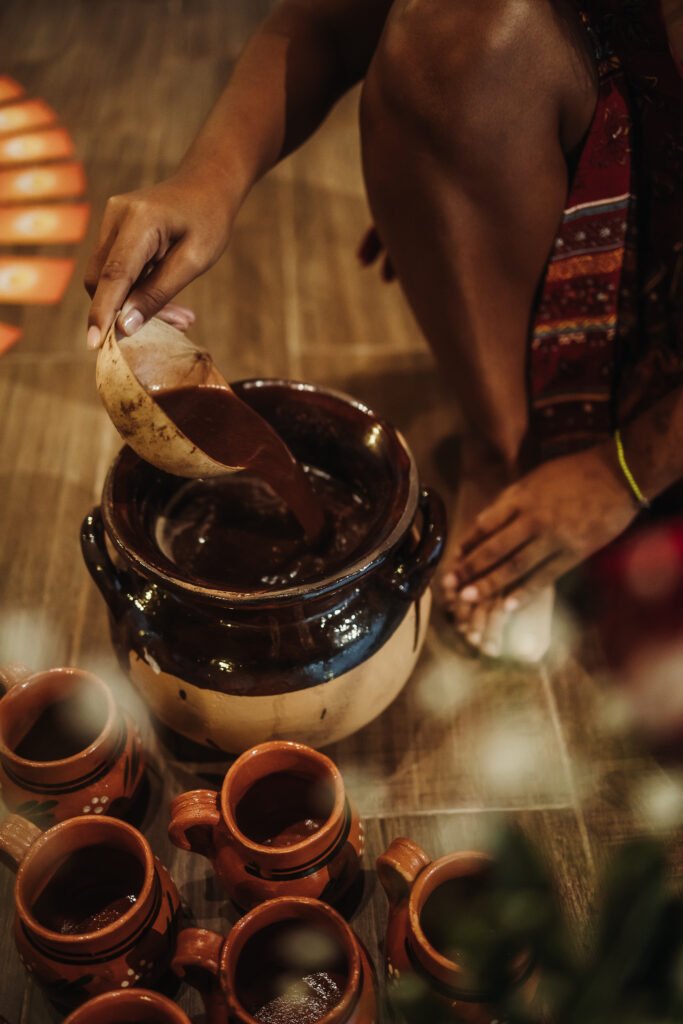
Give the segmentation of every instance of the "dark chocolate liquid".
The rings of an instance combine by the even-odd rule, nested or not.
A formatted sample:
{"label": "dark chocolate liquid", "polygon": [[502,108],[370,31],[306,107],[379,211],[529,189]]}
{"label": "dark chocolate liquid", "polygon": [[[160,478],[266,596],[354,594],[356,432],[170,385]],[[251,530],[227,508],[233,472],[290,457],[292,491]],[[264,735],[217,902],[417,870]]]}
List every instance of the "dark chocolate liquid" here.
{"label": "dark chocolate liquid", "polygon": [[128,851],[102,844],[84,847],[70,854],[51,877],[33,905],[32,914],[40,924],[54,932],[70,935],[86,934],[100,930],[116,921],[136,903],[144,881],[144,866]]}
{"label": "dark chocolate liquid", "polygon": [[314,1024],[328,1013],[341,1001],[347,982],[347,966],[345,956],[335,939],[327,932],[301,921],[285,920],[265,928],[246,943],[237,966],[237,995],[244,1008],[262,1024]]}
{"label": "dark chocolate liquid", "polygon": [[318,831],[329,817],[334,803],[334,791],[329,783],[287,772],[279,772],[265,777],[254,784],[239,801],[235,810],[235,819],[238,827],[245,836],[254,842],[275,847],[286,847],[301,842]]}
{"label": "dark chocolate liquid", "polygon": [[433,891],[427,899],[420,915],[420,922],[424,933],[431,946],[443,956],[454,962],[459,962],[469,958],[467,949],[463,948],[461,921],[470,914],[482,919],[477,906],[485,896],[490,876],[488,872],[483,871],[474,875],[447,880]]}
{"label": "dark chocolate liquid", "polygon": [[318,542],[314,543],[304,534],[284,501],[277,497],[264,482],[248,474],[238,474],[207,480],[198,480],[182,485],[165,507],[156,524],[156,541],[161,551],[186,576],[214,586],[240,591],[284,588],[322,579],[352,564],[354,553],[359,552],[373,524],[373,512],[368,498],[344,484],[316,470],[305,470],[312,489],[324,510],[328,528]]}
{"label": "dark chocolate liquid", "polygon": [[325,518],[319,499],[313,491],[302,469],[280,437],[266,421],[228,388],[208,385],[179,388],[156,394],[155,400],[187,437],[215,460],[229,466],[242,466],[269,484],[275,493],[281,497],[311,540],[319,538],[325,526]]}
{"label": "dark chocolate liquid", "polygon": [[84,691],[80,691],[61,700],[54,701],[42,711],[23,737],[13,748],[16,755],[27,760],[46,762],[55,761],[74,756],[89,747],[103,730],[106,720],[106,709],[99,695]]}

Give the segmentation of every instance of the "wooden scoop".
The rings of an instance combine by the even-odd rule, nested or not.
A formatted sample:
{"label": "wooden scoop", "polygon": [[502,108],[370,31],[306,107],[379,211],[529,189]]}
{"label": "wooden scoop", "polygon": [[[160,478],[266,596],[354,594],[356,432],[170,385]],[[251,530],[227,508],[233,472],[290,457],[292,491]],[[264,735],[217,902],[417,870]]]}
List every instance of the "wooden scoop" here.
{"label": "wooden scoop", "polygon": [[206,350],[198,348],[182,332],[154,318],[131,337],[118,338],[114,326],[108,332],[97,358],[96,379],[97,389],[111,419],[123,439],[141,458],[167,473],[189,478],[212,477],[247,470],[261,477],[284,499],[310,538],[316,540],[324,528],[324,512],[301,467],[276,431],[251,407],[236,395]]}

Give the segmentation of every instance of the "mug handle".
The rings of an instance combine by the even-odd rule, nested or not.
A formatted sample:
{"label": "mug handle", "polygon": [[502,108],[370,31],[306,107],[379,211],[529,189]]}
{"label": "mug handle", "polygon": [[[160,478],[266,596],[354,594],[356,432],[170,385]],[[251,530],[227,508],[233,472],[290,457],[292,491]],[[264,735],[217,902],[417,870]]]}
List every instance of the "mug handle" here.
{"label": "mug handle", "polygon": [[16,663],[10,663],[0,666],[0,690],[4,696],[9,690],[34,674],[34,670],[22,664]]}
{"label": "mug handle", "polygon": [[210,930],[195,928],[182,929],[177,938],[176,950],[171,963],[172,970],[178,976],[185,979],[205,996],[208,985],[201,982],[199,971],[210,976],[209,982],[214,979],[218,979],[220,970],[220,956],[224,940],[222,936]]}
{"label": "mug handle", "polygon": [[113,563],[106,548],[104,536],[104,528],[100,506],[86,516],[81,527],[81,548],[86,567],[115,618],[121,618],[129,606],[129,596],[126,576]]}
{"label": "mug handle", "polygon": [[0,825],[0,860],[16,872],[27,853],[37,838],[43,834],[40,828],[20,815],[9,814]]}
{"label": "mug handle", "polygon": [[377,876],[388,897],[391,906],[396,906],[408,896],[420,872],[431,863],[430,859],[424,851],[410,839],[403,837],[395,838],[386,851],[377,860],[376,864]]}
{"label": "mug handle", "polygon": [[422,527],[416,548],[410,549],[405,554],[399,553],[399,564],[395,567],[391,576],[391,585],[410,601],[415,600],[422,596],[443,553],[447,535],[447,521],[445,505],[439,494],[431,488],[423,488],[420,493],[418,507],[422,515]]}
{"label": "mug handle", "polygon": [[219,807],[219,793],[209,790],[194,790],[178,796],[172,801],[170,810],[171,816],[168,832],[171,842],[180,849],[200,854],[211,860],[215,854],[214,830],[220,824],[221,818]]}

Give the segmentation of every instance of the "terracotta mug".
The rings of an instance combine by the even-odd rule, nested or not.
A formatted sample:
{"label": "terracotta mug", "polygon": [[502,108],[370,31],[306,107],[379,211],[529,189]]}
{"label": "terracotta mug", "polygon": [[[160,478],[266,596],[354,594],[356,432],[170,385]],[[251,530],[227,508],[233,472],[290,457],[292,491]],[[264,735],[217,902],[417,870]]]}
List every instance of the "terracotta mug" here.
{"label": "terracotta mug", "polygon": [[126,989],[102,994],[84,1004],[67,1018],[64,1024],[191,1024],[187,1015],[169,999],[153,991],[141,989]]}
{"label": "terracotta mug", "polygon": [[108,817],[77,817],[61,823],[42,833],[34,823],[12,814],[0,826],[0,856],[17,870],[15,893],[15,939],[22,961],[58,1007],[68,1010],[102,992],[133,987],[140,983],[153,984],[167,971],[175,949],[180,907],[178,892],[167,871],[154,856],[146,838],[130,824]]}
{"label": "terracotta mug", "polygon": [[0,702],[0,785],[6,807],[44,828],[80,814],[125,816],[144,776],[144,757],[140,736],[130,716],[118,708],[110,690],[98,677],[75,668],[60,668],[34,673],[19,666],[0,668],[0,681],[7,692]]}
{"label": "terracotta mug", "polygon": [[314,1021],[324,1024],[373,1024],[377,1019],[377,996],[374,972],[366,951],[342,917],[328,905],[316,900],[281,897],[256,907],[237,922],[226,938],[213,932],[194,928],[181,931],[172,968],[198,988],[204,997],[209,1024],[257,1024],[264,1021],[292,1022]]}
{"label": "terracotta mug", "polygon": [[[489,855],[477,852],[459,852],[431,861],[421,848],[407,838],[396,838],[377,862],[377,874],[389,900],[390,906],[385,945],[385,968],[390,991],[396,988],[406,974],[416,976],[425,983],[429,999],[443,1018],[468,1024],[494,1024],[501,1017],[489,998],[479,988],[475,976],[463,961],[457,962],[449,956],[444,938],[449,922],[458,914],[467,913],[467,895],[484,883],[495,862]],[[531,953],[523,952],[510,966],[510,978],[519,988],[522,1001],[531,1003],[537,988],[538,979]]]}
{"label": "terracotta mug", "polygon": [[206,790],[192,791],[176,798],[171,805],[170,837],[175,846],[207,856],[228,893],[240,908],[249,908],[265,900],[279,896],[303,896],[335,903],[346,893],[359,874],[365,839],[361,821],[349,802],[339,770],[328,757],[304,745],[284,740],[260,744],[240,756],[227,772],[220,793]]}

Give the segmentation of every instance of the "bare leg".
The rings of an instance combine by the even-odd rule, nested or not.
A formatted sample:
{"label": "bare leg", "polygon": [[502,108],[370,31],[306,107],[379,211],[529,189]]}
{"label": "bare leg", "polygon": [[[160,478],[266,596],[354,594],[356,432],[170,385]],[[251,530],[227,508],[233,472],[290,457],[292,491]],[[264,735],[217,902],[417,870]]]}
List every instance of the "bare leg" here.
{"label": "bare leg", "polygon": [[528,332],[535,298],[562,214],[568,187],[568,161],[587,130],[595,106],[596,90],[591,63],[580,42],[582,29],[547,0],[397,0],[366,80],[361,110],[365,178],[374,219],[414,313],[478,441],[488,446],[488,489],[499,489],[519,473],[520,465],[533,455],[533,441],[528,436],[526,368]]}

